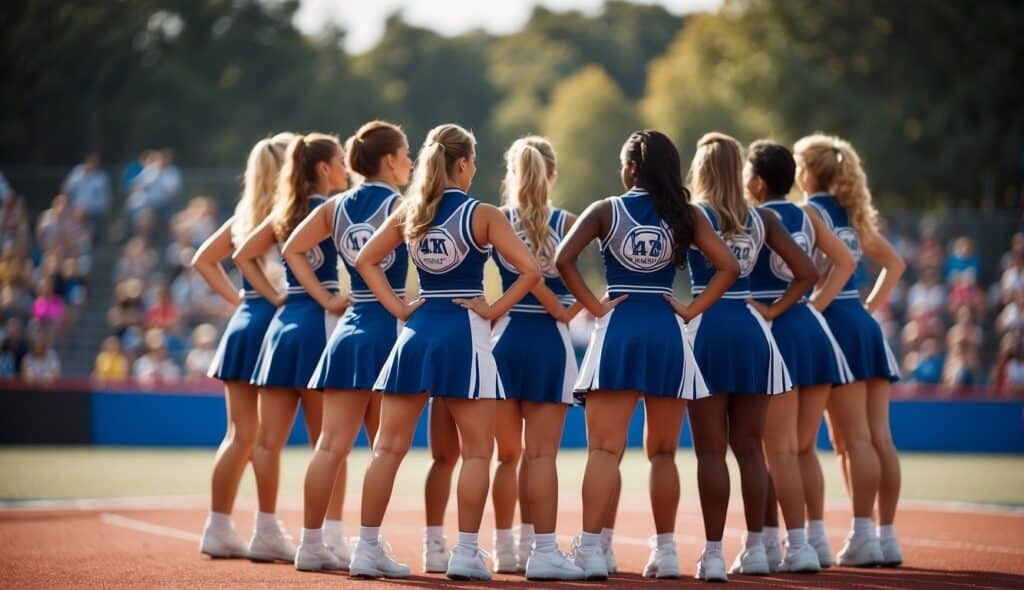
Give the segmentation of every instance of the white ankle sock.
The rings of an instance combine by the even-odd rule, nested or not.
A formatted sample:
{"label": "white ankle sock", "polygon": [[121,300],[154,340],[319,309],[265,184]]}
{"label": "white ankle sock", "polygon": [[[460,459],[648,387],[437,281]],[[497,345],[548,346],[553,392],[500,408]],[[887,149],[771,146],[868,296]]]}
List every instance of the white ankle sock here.
{"label": "white ankle sock", "polygon": [[611,546],[613,539],[614,529],[605,527],[601,530],[600,534],[601,538],[601,544],[602,548],[607,548]]}
{"label": "white ankle sock", "polygon": [[494,542],[495,546],[502,544],[514,544],[514,537],[511,529],[495,529],[494,534]]}
{"label": "white ankle sock", "polygon": [[806,527],[807,535],[809,540],[823,539],[826,537],[824,521],[820,519],[816,519],[814,520],[808,520]]}
{"label": "white ankle sock", "polygon": [[468,532],[458,531],[458,539],[457,548],[467,551],[479,551],[478,536],[478,532]]}
{"label": "white ankle sock", "polygon": [[323,544],[323,529],[311,529],[303,528],[302,530],[300,543],[303,545],[319,545]]}
{"label": "white ankle sock", "polygon": [[854,517],[853,519],[851,531],[853,538],[858,538],[873,537],[876,533],[874,523],[870,517]]}
{"label": "white ankle sock", "polygon": [[705,548],[703,553],[722,553],[722,541],[713,541],[707,540]]}
{"label": "white ankle sock", "polygon": [[256,517],[255,528],[259,531],[266,531],[264,530],[275,531],[278,529],[278,524],[275,513],[257,512]]}
{"label": "white ankle sock", "polygon": [[580,546],[585,548],[592,547],[596,547],[600,545],[601,536],[600,533],[591,533],[583,531],[580,536]]}
{"label": "white ankle sock", "polygon": [[894,525],[891,524],[887,525],[878,525],[878,537],[881,539],[892,539],[896,538],[894,527]]}
{"label": "white ankle sock", "polygon": [[520,533],[519,544],[525,546],[530,546],[533,544],[535,537],[535,529],[533,523],[522,523],[520,527]]}
{"label": "white ankle sock", "polygon": [[209,511],[205,527],[206,528],[216,532],[225,532],[234,528],[230,515],[223,513],[213,511]]}
{"label": "white ankle sock", "polygon": [[371,546],[376,546],[379,544],[380,526],[375,527],[361,526],[359,534],[360,541],[366,543]]}
{"label": "white ankle sock", "polygon": [[535,535],[534,546],[534,550],[539,553],[552,553],[558,551],[558,547],[555,533],[540,533]]}
{"label": "white ankle sock", "polygon": [[444,529],[443,525],[430,525],[425,527],[425,540],[429,541],[434,540],[445,541]]}
{"label": "white ankle sock", "polygon": [[795,549],[801,547],[807,543],[807,539],[805,531],[803,528],[787,529],[787,542],[789,546]]}
{"label": "white ankle sock", "polygon": [[669,532],[667,533],[661,533],[656,535],[656,547],[659,549],[675,549],[674,533]]}
{"label": "white ankle sock", "polygon": [[765,545],[779,545],[779,527],[764,526],[762,530],[762,543]]}
{"label": "white ankle sock", "polygon": [[748,531],[744,537],[744,549],[748,549],[758,545],[762,545],[762,532],[760,531],[752,532],[754,531]]}

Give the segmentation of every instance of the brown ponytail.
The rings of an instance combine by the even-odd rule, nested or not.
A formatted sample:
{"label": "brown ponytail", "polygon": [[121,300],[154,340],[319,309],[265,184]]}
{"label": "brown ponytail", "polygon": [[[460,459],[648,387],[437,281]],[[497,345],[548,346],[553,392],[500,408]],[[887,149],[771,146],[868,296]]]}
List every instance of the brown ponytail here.
{"label": "brown ponytail", "polygon": [[353,172],[363,177],[373,177],[380,173],[381,160],[385,155],[397,153],[400,148],[407,143],[406,137],[401,128],[394,124],[379,120],[375,120],[361,126],[355,134],[348,138],[345,144],[348,169]]}
{"label": "brown ponytail", "polygon": [[314,190],[318,179],[316,167],[319,162],[328,162],[342,149],[337,137],[320,133],[312,133],[307,135],[296,137],[289,146],[285,156],[285,162],[279,177],[273,224],[276,239],[281,243],[286,241],[294,229],[308,213],[308,201]]}

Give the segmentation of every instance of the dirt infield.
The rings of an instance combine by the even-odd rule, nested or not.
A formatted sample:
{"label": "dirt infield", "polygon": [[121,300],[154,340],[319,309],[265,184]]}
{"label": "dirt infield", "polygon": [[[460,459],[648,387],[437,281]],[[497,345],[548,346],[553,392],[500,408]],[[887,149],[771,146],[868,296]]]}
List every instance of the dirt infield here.
{"label": "dirt infield", "polygon": [[[222,588],[263,587],[317,587],[350,588],[372,584],[374,588],[407,587],[574,587],[593,583],[534,584],[519,576],[495,575],[495,583],[453,582],[441,575],[416,575],[405,581],[353,581],[344,573],[300,573],[287,564],[254,564],[244,560],[210,560],[196,551],[205,513],[201,498],[93,501],[70,505],[25,504],[0,510],[0,588],[106,587],[153,588],[213,587]],[[758,578],[733,575],[731,585],[794,588],[1024,588],[1024,512],[949,504],[908,502],[901,509],[898,526],[906,558],[906,567],[895,569],[858,569],[834,568],[817,575],[780,575]],[[649,510],[636,496],[622,506],[616,531],[616,550],[623,573],[610,578],[608,587],[696,585],[696,580],[652,581],[639,576],[649,552],[646,537],[653,531]],[[381,529],[399,559],[419,570],[422,510],[411,498],[397,502]],[[700,515],[694,502],[684,500],[677,523],[677,543],[685,574],[691,574],[703,540]],[[830,507],[826,520],[834,550],[839,548],[850,514],[840,506]],[[743,521],[740,506],[731,507],[725,541],[727,559],[736,554]],[[573,534],[580,523],[580,507],[567,498],[560,509],[560,533]],[[280,514],[290,531],[298,533],[302,516],[292,501]],[[249,531],[253,521],[250,508],[235,510],[239,531]],[[348,524],[357,522],[358,499],[351,498],[345,511]],[[455,514],[451,511],[447,525],[449,538],[455,538]],[[484,538],[493,530],[492,523],[485,517]],[[568,548],[569,539],[560,535],[563,548]]]}

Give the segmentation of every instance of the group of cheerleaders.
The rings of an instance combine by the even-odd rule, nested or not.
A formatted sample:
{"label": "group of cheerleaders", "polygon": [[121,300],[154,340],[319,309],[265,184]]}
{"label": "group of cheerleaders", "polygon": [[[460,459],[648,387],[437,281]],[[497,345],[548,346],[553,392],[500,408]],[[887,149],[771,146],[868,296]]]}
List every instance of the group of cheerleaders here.
{"label": "group of cheerleaders", "polygon": [[[697,480],[707,542],[695,566],[698,580],[726,581],[722,541],[731,486],[725,452],[731,448],[739,467],[747,532],[729,573],[816,572],[834,563],[823,522],[824,482],[814,443],[824,413],[852,503],[853,526],[835,560],[839,566],[898,566],[903,560],[893,525],[900,487],[900,467],[888,424],[889,386],[899,375],[872,311],[884,303],[905,265],[877,228],[877,216],[858,155],[846,140],[822,135],[805,136],[790,149],[763,139],[747,147],[719,132],[700,138],[685,186],[679,152],[666,135],[650,129],[629,134],[620,152],[622,195],[595,200],[579,217],[552,205],[548,195],[557,177],[555,149],[545,137],[523,136],[507,150],[502,207],[481,203],[467,194],[476,170],[475,138],[456,124],[431,129],[413,163],[405,134],[397,125],[373,120],[342,144],[333,135],[280,133],[252,148],[236,213],[197,251],[193,264],[218,294],[236,306],[209,374],[225,382],[228,429],[213,466],[211,507],[200,544],[206,555],[290,562],[303,571],[348,569],[353,578],[407,578],[411,568],[394,560],[380,534],[399,465],[410,447],[419,416],[428,402],[432,464],[427,479],[423,569],[457,579],[491,579],[477,536],[489,491],[495,445],[499,463],[493,477],[494,570],[538,580],[602,580],[617,571],[613,537],[629,419],[642,401],[655,535],[644,577],[676,578],[682,574],[673,537],[681,487],[675,459],[684,417],[688,412],[698,467]],[[566,555],[556,540],[558,481],[556,458],[568,405],[584,404],[589,452],[582,487],[582,529]],[[297,549],[275,516],[281,454],[300,403],[315,450],[305,475],[303,529]],[[359,538],[348,539],[342,521],[347,456],[364,425],[374,452],[363,479]],[[235,530],[230,516],[243,470],[252,461],[259,503],[252,539],[247,544]],[[596,238],[603,258],[607,291],[595,295],[577,268],[577,257]],[[585,357],[577,369],[566,324],[583,309],[597,320]],[[450,550],[442,528],[455,464],[458,458],[458,541]],[[863,303],[853,273],[862,253],[881,266],[877,281]],[[483,266],[490,257],[499,267],[504,293],[490,304],[483,297]],[[686,305],[671,294],[675,274],[688,267],[694,299]],[[243,290],[233,285],[221,262],[230,255],[244,276]],[[410,259],[420,277],[417,298],[403,290]],[[338,259],[351,275],[350,293],[338,292]],[[805,196],[799,205],[786,199],[795,182]],[[517,499],[521,517],[518,541],[512,532]],[[777,505],[787,529],[780,543]]]}

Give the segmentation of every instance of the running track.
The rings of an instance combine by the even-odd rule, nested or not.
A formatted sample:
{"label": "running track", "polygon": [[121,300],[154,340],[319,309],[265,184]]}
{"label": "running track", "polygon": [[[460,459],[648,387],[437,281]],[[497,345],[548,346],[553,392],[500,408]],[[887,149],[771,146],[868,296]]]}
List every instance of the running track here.
{"label": "running track", "polygon": [[[404,581],[351,581],[345,572],[300,573],[287,564],[254,564],[244,560],[211,560],[197,553],[199,535],[205,516],[204,499],[195,497],[14,503],[0,506],[0,588],[108,587],[143,588],[277,588],[281,587],[388,588],[600,587],[598,583],[570,582],[543,584],[528,583],[520,576],[496,575],[496,583],[453,582],[441,575],[419,575],[422,508],[414,497],[396,497],[382,530],[398,559],[413,566],[414,576]],[[905,553],[905,566],[898,569],[858,569],[834,568],[817,575],[731,576],[732,587],[921,589],[928,588],[1024,588],[1024,511],[977,506],[907,502],[902,505],[897,525]],[[616,530],[616,550],[623,573],[612,577],[607,585],[613,588],[699,586],[695,580],[651,581],[639,576],[648,555],[646,536],[653,530],[648,508],[641,497],[622,502]],[[677,544],[685,575],[690,575],[702,544],[701,520],[694,500],[683,499],[677,524]],[[579,501],[566,496],[560,509],[559,539],[564,550],[580,521]],[[826,519],[833,550],[838,549],[849,522],[849,513],[840,503],[830,507]],[[725,540],[727,561],[737,553],[743,520],[739,504],[731,506]],[[282,502],[279,515],[295,536],[301,525],[301,508],[294,499]],[[236,525],[245,535],[252,525],[252,505],[241,504],[236,510]],[[358,498],[348,499],[346,522],[357,523]],[[493,526],[486,514],[481,536],[487,547]],[[456,515],[451,509],[447,524],[449,540],[454,539]]]}

